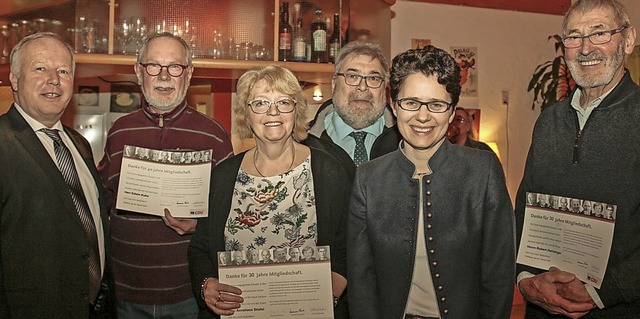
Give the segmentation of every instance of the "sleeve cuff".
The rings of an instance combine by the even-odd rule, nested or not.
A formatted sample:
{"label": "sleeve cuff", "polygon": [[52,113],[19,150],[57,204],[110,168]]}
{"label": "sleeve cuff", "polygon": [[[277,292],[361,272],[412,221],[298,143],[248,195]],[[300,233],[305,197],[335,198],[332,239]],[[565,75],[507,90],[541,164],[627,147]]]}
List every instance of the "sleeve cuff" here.
{"label": "sleeve cuff", "polygon": [[605,308],[605,307],[596,290],[593,286],[586,284],[585,283],[585,287],[588,293],[598,308],[601,309]]}
{"label": "sleeve cuff", "polygon": [[519,285],[519,282],[523,279],[534,277],[536,275],[530,274],[532,273],[525,271],[523,271],[518,274],[516,284]]}

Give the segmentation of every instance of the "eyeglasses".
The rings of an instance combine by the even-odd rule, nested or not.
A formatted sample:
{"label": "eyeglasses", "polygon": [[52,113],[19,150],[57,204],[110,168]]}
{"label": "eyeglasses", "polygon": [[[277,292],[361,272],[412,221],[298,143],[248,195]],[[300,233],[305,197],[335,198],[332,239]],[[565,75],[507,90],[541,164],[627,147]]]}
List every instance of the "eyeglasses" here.
{"label": "eyeglasses", "polygon": [[414,98],[402,98],[395,103],[404,110],[409,111],[418,111],[423,105],[427,107],[427,110],[433,113],[443,113],[450,109],[452,106],[451,104],[444,101],[434,100],[426,102],[420,101]]}
{"label": "eyeglasses", "polygon": [[451,122],[458,124],[462,124],[467,122],[469,121],[461,117],[454,117],[453,121]]}
{"label": "eyeglasses", "polygon": [[155,63],[138,63],[145,69],[146,73],[150,76],[156,76],[161,73],[163,68],[166,68],[169,75],[173,77],[178,77],[182,75],[184,71],[188,66],[186,65],[178,64],[162,65]]}
{"label": "eyeglasses", "polygon": [[627,26],[620,27],[622,28],[603,31],[599,31],[585,36],[578,35],[572,36],[566,36],[562,38],[562,42],[565,48],[577,48],[583,45],[583,39],[588,38],[592,44],[597,45],[605,44],[610,42],[614,34],[619,33],[629,27]]}
{"label": "eyeglasses", "polygon": [[284,98],[276,101],[271,101],[264,99],[258,99],[250,101],[247,103],[253,112],[257,114],[263,114],[267,113],[270,109],[271,105],[275,105],[276,108],[279,113],[290,113],[294,111],[297,101],[293,99],[288,98]]}
{"label": "eyeglasses", "polygon": [[359,86],[364,78],[367,87],[372,88],[379,88],[385,82],[385,78],[380,76],[366,76],[360,75],[353,73],[336,73],[336,76],[343,76],[346,84],[350,86]]}

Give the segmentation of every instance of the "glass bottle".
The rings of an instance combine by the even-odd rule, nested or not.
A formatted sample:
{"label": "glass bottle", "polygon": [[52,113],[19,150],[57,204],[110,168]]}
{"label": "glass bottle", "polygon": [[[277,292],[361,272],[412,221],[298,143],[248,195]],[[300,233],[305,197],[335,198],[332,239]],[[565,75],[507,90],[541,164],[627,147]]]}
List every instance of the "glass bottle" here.
{"label": "glass bottle", "polygon": [[329,42],[329,61],[334,64],[338,54],[338,53],[341,48],[342,42],[341,35],[339,13],[334,13],[333,31],[330,37]]}
{"label": "glass bottle", "polygon": [[303,23],[302,18],[298,18],[294,34],[293,47],[293,56],[292,60],[294,61],[303,62],[307,61],[307,56],[306,52],[307,48],[307,41],[304,32],[303,27]]}
{"label": "glass bottle", "polygon": [[294,3],[294,10],[296,19],[296,23],[294,29],[294,35],[292,47],[292,60],[294,61],[303,62],[307,61],[307,39],[305,35],[303,22],[301,14],[301,3]]}
{"label": "glass bottle", "polygon": [[9,26],[5,24],[6,25],[2,25],[2,30],[1,28],[2,36],[2,51],[0,55],[0,57],[9,58],[10,52],[12,48],[11,45],[11,37],[9,29]]}
{"label": "glass bottle", "polygon": [[317,20],[311,24],[311,62],[320,63],[328,63],[327,50],[327,26],[322,17],[322,10],[317,7],[316,12]]}
{"label": "glass bottle", "polygon": [[289,17],[288,2],[284,2],[281,9],[280,16],[278,44],[279,50],[278,57],[280,61],[291,61],[292,37],[292,28],[289,22]]}
{"label": "glass bottle", "polygon": [[85,52],[84,39],[85,41],[84,34],[86,26],[86,19],[84,16],[80,16],[76,27],[74,31],[74,48],[76,53],[83,53]]}

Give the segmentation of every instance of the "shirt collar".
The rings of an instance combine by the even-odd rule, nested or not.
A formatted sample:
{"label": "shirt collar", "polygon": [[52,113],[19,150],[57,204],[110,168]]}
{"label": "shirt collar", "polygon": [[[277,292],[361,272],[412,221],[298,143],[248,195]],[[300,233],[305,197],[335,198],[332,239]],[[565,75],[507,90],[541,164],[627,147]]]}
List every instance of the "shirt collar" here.
{"label": "shirt collar", "polygon": [[[571,103],[572,108],[576,109],[577,111],[581,113],[581,114],[585,112],[585,110],[581,108],[580,101],[582,94],[582,90],[578,87],[575,92],[572,98]],[[598,97],[588,104],[587,109],[592,109],[598,107],[604,99],[605,98],[612,92],[615,87],[615,86],[609,90]]]}
{"label": "shirt collar", "polygon": [[[28,114],[19,106],[17,102],[14,102],[16,109],[22,116],[29,125],[33,130],[35,132],[36,132],[43,128],[49,128],[44,125],[32,117]],[[62,124],[59,120],[50,128],[52,129],[56,129],[60,131],[64,131],[64,129]]]}
{"label": "shirt collar", "polygon": [[345,139],[348,135],[354,131],[363,131],[374,136],[376,138],[383,132],[385,125],[385,120],[383,116],[379,117],[373,124],[369,126],[359,130],[355,130],[347,124],[344,121],[338,114],[334,106],[334,110],[327,115],[328,121],[328,125],[326,129],[333,128],[336,137],[341,140]]}

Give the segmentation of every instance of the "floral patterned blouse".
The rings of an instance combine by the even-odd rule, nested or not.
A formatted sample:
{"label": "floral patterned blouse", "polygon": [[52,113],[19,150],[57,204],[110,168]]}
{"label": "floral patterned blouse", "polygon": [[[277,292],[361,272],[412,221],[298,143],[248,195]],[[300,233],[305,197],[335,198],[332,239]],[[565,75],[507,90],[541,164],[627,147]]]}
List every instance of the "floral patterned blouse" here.
{"label": "floral patterned blouse", "polygon": [[288,247],[301,247],[305,245],[315,246],[317,234],[317,224],[314,189],[311,169],[310,156],[298,166],[280,175],[269,177],[254,176],[249,174],[241,168],[238,172],[232,200],[231,210],[225,226],[225,250],[265,249]]}

